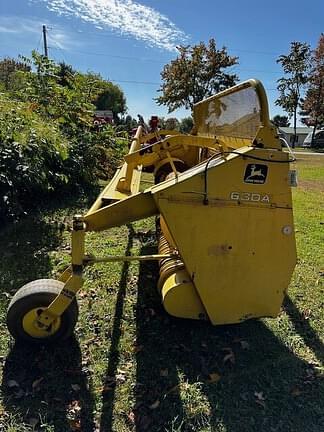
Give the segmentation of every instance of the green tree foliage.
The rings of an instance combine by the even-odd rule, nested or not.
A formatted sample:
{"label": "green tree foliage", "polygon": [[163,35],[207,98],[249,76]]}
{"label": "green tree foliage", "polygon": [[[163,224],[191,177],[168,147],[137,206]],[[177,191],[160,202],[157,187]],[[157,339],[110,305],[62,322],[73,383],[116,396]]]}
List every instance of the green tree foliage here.
{"label": "green tree foliage", "polygon": [[120,121],[120,116],[124,115],[127,111],[126,100],[124,95],[121,89],[116,85],[110,82],[104,81],[98,81],[97,84],[97,91],[98,93],[93,102],[98,110],[111,110],[113,114],[114,120],[117,125]]}
{"label": "green tree foliage", "polygon": [[302,103],[302,110],[301,114],[303,115],[302,122],[309,126],[313,126],[313,132],[312,141],[317,127],[324,126],[324,35],[322,32],[317,47],[313,52],[311,59],[311,69],[305,98]]}
{"label": "green tree foliage", "polygon": [[183,118],[180,122],[180,132],[183,133],[190,133],[193,127],[193,120],[191,116],[190,116]]}
{"label": "green tree foliage", "polygon": [[179,54],[176,59],[165,65],[161,73],[161,77],[163,82],[159,90],[162,94],[156,100],[159,105],[166,105],[170,113],[178,108],[183,107],[192,110],[194,104],[211,95],[230,87],[236,83],[238,79],[237,75],[227,72],[226,69],[238,63],[238,58],[229,56],[225,47],[217,50],[215,40],[211,38],[207,46],[202,42],[197,45],[191,46],[182,46],[178,47]]}
{"label": "green tree foliage", "polygon": [[158,125],[159,129],[166,129],[166,121],[165,117],[159,117],[158,120]]}
{"label": "green tree foliage", "polygon": [[134,130],[133,129],[137,128],[138,124],[137,120],[130,115],[125,116],[127,117],[122,117],[119,122],[117,129],[120,131],[125,131],[129,133],[130,133]]}
{"label": "green tree foliage", "polygon": [[295,42],[291,42],[290,51],[287,55],[282,55],[277,59],[277,63],[280,63],[283,69],[285,76],[279,79],[277,88],[280,94],[279,98],[277,99],[275,103],[283,108],[287,113],[290,118],[293,117],[294,135],[292,146],[295,147],[296,135],[297,112],[300,103],[303,89],[308,79],[308,74],[310,54],[310,47],[307,43]]}
{"label": "green tree foliage", "polygon": [[75,76],[76,72],[72,67],[71,65],[65,63],[65,62],[61,62],[57,65],[59,66],[58,73],[58,81],[57,79],[58,84],[71,88],[71,82],[73,82],[74,74]]}
{"label": "green tree foliage", "polygon": [[113,174],[127,146],[127,133],[117,133],[114,127],[107,125],[98,131],[93,126],[93,116],[96,106],[90,101],[98,96],[102,90],[107,88],[107,82],[101,83],[99,75],[78,73],[67,67],[58,64],[34,52],[31,59],[22,60],[28,67],[15,69],[12,73],[15,85],[0,95],[0,189],[2,200],[0,207],[0,218],[4,219],[21,214],[45,196],[63,188],[71,188],[74,192],[96,182],[98,178],[106,178]]}
{"label": "green tree foliage", "polygon": [[278,127],[289,127],[290,125],[289,119],[288,116],[280,115],[275,115],[272,120],[273,123]]}
{"label": "green tree foliage", "polygon": [[165,120],[165,129],[170,130],[179,130],[180,128],[180,123],[178,119],[174,117],[170,117]]}
{"label": "green tree foliage", "polygon": [[26,63],[23,61],[18,61],[14,59],[8,58],[4,58],[4,59],[0,61],[0,82],[3,86],[5,90],[9,90],[11,87],[13,83],[12,81],[14,76],[17,71],[30,71],[30,66]]}
{"label": "green tree foliage", "polygon": [[1,199],[0,208],[0,219],[14,216],[23,212],[39,199],[48,193],[69,181],[64,169],[64,163],[68,156],[68,141],[60,131],[57,124],[46,121],[34,112],[31,104],[12,100],[1,94],[0,99],[0,195]]}

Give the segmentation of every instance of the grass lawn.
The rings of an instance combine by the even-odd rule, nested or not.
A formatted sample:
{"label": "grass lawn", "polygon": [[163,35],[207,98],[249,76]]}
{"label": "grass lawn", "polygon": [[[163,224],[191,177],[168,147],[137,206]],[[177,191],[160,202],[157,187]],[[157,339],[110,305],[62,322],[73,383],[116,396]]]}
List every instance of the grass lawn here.
{"label": "grass lawn", "polygon": [[[324,428],[324,157],[298,156],[300,187],[293,190],[296,234],[298,247],[298,262],[284,307],[278,318],[255,320],[238,325],[214,327],[206,323],[172,318],[163,311],[156,290],[157,264],[148,262],[101,265],[87,269],[85,286],[79,297],[80,315],[74,339],[63,345],[47,348],[15,345],[8,335],[5,324],[6,307],[13,293],[26,282],[40,277],[55,277],[69,261],[69,233],[67,229],[70,216],[85,209],[85,204],[71,202],[69,207],[63,206],[27,218],[0,231],[0,245],[2,252],[0,268],[0,369],[2,380],[0,399],[0,431],[12,432],[29,431],[64,432],[68,431],[165,432],[213,431],[240,432],[321,432]],[[87,235],[87,250],[98,255],[151,253],[156,251],[154,220],[150,219],[104,233]]]}

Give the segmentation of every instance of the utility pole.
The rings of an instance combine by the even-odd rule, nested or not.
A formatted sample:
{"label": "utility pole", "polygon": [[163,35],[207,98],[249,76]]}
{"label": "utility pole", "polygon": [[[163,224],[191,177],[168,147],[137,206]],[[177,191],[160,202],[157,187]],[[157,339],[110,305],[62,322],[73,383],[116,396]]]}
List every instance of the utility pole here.
{"label": "utility pole", "polygon": [[48,57],[48,51],[47,40],[46,29],[46,25],[43,25],[43,36],[44,50],[44,54],[47,59]]}

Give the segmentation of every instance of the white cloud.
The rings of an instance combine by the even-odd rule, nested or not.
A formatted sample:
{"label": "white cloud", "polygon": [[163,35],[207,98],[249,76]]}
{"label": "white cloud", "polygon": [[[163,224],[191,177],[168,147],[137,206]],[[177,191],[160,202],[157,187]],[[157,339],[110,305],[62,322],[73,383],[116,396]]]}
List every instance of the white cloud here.
{"label": "white cloud", "polygon": [[167,17],[156,10],[132,0],[40,0],[46,3],[48,8],[52,11],[62,15],[70,16],[74,16],[86,22],[92,23],[98,28],[109,28],[119,33],[131,36],[139,40],[143,40],[147,44],[171,51],[174,50],[176,45],[186,40],[186,35],[173,24]]}
{"label": "white cloud", "polygon": [[41,23],[35,20],[13,16],[0,16],[0,33],[22,34],[23,33],[27,34],[30,33],[36,33],[41,31]]}
{"label": "white cloud", "polygon": [[4,33],[21,38],[27,39],[32,36],[41,37],[42,33],[42,25],[45,24],[49,31],[48,35],[49,45],[53,44],[53,46],[62,49],[67,49],[72,46],[79,44],[73,39],[61,28],[56,25],[53,25],[48,21],[41,20],[37,18],[32,18],[13,16],[0,16],[0,33]]}

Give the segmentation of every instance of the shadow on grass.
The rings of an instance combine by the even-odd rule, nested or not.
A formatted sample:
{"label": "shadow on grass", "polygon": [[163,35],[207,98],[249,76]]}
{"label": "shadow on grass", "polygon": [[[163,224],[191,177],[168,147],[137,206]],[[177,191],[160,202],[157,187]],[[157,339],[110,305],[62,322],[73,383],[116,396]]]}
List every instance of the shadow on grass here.
{"label": "shadow on grass", "polygon": [[67,342],[47,347],[15,344],[7,357],[3,373],[2,390],[6,411],[30,424],[34,425],[36,430],[44,430],[49,424],[54,432],[62,432],[74,430],[94,431],[93,408],[93,401],[87,378],[87,369],[82,367],[81,352],[77,341],[73,338]]}
{"label": "shadow on grass", "polygon": [[48,254],[48,252],[56,249],[61,244],[61,233],[57,225],[49,223],[35,217],[29,217],[17,223],[7,225],[0,233],[0,246],[3,252],[0,263],[0,293],[9,292],[13,293],[24,284],[34,279],[47,276],[52,268]]}
{"label": "shadow on grass", "polygon": [[304,342],[315,355],[318,361],[322,364],[324,364],[324,345],[323,343],[317,334],[311,327],[309,320],[305,319],[301,312],[298,309],[289,296],[286,296],[284,304],[284,308],[286,312],[289,316],[292,323],[296,331],[304,341]]}
{"label": "shadow on grass", "polygon": [[[87,373],[82,367],[81,355],[78,343],[74,339],[65,344],[61,344],[46,348],[17,344],[11,348],[4,364],[2,380],[2,395],[6,412],[15,417],[20,421],[37,421],[36,431],[43,422],[43,431],[50,423],[56,432],[70,431],[73,421],[81,423],[85,430],[93,431],[92,408],[92,400],[87,381]],[[49,277],[52,267],[49,252],[56,250],[62,244],[62,234],[65,227],[62,221],[68,212],[62,210],[62,201],[43,208],[42,214],[32,214],[15,223],[7,224],[0,232],[0,245],[2,252],[0,263],[0,314],[4,319],[9,298],[23,285],[30,281],[44,277]],[[2,353],[5,353],[5,347],[8,343],[8,336],[5,332],[1,332]],[[64,208],[72,204],[66,201]],[[74,384],[75,391],[70,384]]]}
{"label": "shadow on grass", "polygon": [[44,277],[48,277],[52,268],[48,253],[57,249],[61,245],[63,232],[71,221],[73,214],[82,212],[89,204],[87,198],[79,194],[77,197],[58,197],[42,204],[28,215],[22,218],[17,222],[8,223],[0,228],[0,246],[2,253],[0,263],[0,294],[8,292],[13,293],[24,284],[32,280]]}
{"label": "shadow on grass", "polygon": [[[278,432],[318,432],[324,429],[323,391],[324,382],[318,378],[313,367],[295,356],[273,333],[263,321],[254,320],[237,325],[213,327],[205,322],[184,320],[168,317],[160,305],[160,300],[156,292],[156,279],[152,280],[149,275],[158,274],[158,267],[155,263],[142,262],[138,287],[137,326],[137,345],[144,347],[137,355],[137,400],[134,410],[137,431],[171,431],[175,432],[214,431],[241,432],[261,431]],[[299,330],[296,322],[302,318],[290,299],[289,313],[298,332],[319,357],[322,350],[319,340],[310,327],[301,322]],[[142,253],[154,252],[146,249]]]}
{"label": "shadow on grass", "polygon": [[[115,387],[117,371],[120,357],[119,346],[121,335],[121,322],[123,314],[125,296],[126,294],[127,280],[130,263],[128,262],[124,262],[122,267],[115,307],[115,313],[112,320],[113,324],[111,336],[111,345],[109,351],[107,362],[108,366],[105,374],[106,380],[102,394],[102,413],[100,421],[100,432],[107,432],[112,430],[114,401],[115,397]],[[131,225],[128,225],[128,242],[126,247],[125,256],[129,255],[133,245],[134,230]],[[105,386],[109,387],[109,391],[105,391]]]}

